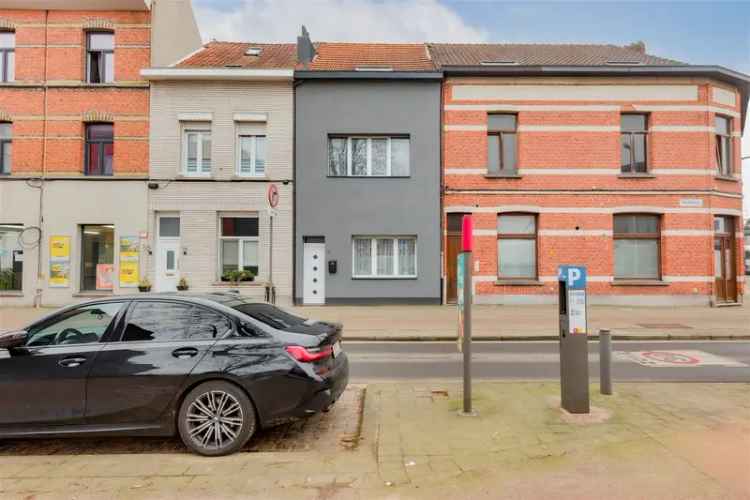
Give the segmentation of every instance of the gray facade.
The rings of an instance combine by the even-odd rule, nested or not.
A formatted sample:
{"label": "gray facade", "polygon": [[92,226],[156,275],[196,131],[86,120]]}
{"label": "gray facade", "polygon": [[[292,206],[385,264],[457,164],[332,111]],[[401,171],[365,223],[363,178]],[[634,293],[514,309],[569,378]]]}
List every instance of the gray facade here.
{"label": "gray facade", "polygon": [[[325,303],[439,302],[441,294],[440,191],[440,79],[400,80],[389,75],[388,79],[305,79],[300,81],[295,93],[295,183],[297,187],[295,202],[295,302],[305,302],[305,251],[305,241],[325,242],[324,287]],[[328,147],[331,136],[382,136],[409,137],[409,177],[334,177],[329,175]],[[354,277],[354,237],[390,237],[416,237],[416,277]],[[336,273],[331,272],[330,261],[336,261]]]}

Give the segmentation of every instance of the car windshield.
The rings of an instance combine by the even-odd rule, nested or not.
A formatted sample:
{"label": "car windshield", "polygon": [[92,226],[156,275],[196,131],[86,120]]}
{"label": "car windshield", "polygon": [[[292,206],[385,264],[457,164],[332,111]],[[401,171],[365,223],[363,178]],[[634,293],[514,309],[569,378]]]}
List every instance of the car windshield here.
{"label": "car windshield", "polygon": [[307,320],[303,318],[296,316],[273,305],[261,303],[242,303],[231,306],[232,308],[254,319],[279,330],[290,330],[299,325],[304,324]]}

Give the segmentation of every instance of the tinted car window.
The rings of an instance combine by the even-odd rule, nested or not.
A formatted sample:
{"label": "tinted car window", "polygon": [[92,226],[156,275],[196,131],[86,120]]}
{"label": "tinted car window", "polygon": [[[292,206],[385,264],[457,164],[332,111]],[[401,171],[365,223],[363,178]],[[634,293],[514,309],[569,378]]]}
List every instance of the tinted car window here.
{"label": "tinted car window", "polygon": [[163,302],[137,302],[129,318],[121,341],[164,341],[183,340],[187,338],[193,321],[192,312],[193,307],[189,305]]}
{"label": "tinted car window", "polygon": [[200,307],[195,307],[192,314],[193,318],[188,333],[188,338],[192,340],[198,340],[220,338],[231,328],[231,324],[228,319],[219,313],[211,310]]}
{"label": "tinted car window", "polygon": [[231,306],[238,311],[278,330],[289,330],[294,327],[305,323],[306,319],[294,315],[272,305],[260,303],[244,303]]}
{"label": "tinted car window", "polygon": [[91,305],[78,308],[62,313],[51,322],[31,330],[27,346],[38,346],[61,345],[82,344],[99,342],[104,334],[123,305],[119,302]]}

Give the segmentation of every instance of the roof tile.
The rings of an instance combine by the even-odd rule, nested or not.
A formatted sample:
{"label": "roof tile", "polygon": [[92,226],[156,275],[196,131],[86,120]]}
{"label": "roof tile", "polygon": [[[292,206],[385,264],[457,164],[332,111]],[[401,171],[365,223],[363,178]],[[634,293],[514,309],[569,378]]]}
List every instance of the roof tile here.
{"label": "roof tile", "polygon": [[613,63],[634,63],[646,65],[671,66],[686,64],[680,62],[650,55],[632,46],[626,47],[611,45],[575,44],[453,44],[433,43],[428,45],[435,63],[438,67],[455,66],[474,66],[489,63],[508,63],[529,66],[601,66]]}
{"label": "roof tile", "polygon": [[354,43],[322,42],[315,45],[317,54],[307,69],[323,71],[350,71],[367,68],[378,69],[391,69],[395,71],[435,71],[435,66],[431,60],[425,44],[417,43],[408,44],[404,43]]}
{"label": "roof tile", "polygon": [[[296,61],[296,44],[285,44],[218,42],[214,41],[205,45],[203,49],[191,55],[186,59],[175,64],[175,68],[214,68],[233,67],[249,69],[277,69],[286,68],[293,69]],[[245,55],[248,48],[261,48],[260,56]]]}

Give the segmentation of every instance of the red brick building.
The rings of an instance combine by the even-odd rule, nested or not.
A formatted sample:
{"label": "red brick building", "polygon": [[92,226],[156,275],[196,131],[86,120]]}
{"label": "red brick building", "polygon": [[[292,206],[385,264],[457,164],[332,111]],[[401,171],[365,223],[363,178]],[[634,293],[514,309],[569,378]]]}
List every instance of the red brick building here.
{"label": "red brick building", "polygon": [[536,303],[556,301],[556,273],[559,264],[582,264],[588,266],[590,302],[636,304],[716,304],[741,302],[744,289],[740,139],[747,111],[749,77],[718,67],[691,66],[647,55],[642,43],[627,47],[578,45],[474,45],[434,44],[428,48],[435,62],[444,72],[443,104],[444,274],[446,300],[455,300],[455,263],[461,214],[472,213],[475,220],[475,291],[477,303]]}
{"label": "red brick building", "polygon": [[[200,46],[200,38],[193,18],[189,0],[5,0],[0,3],[0,227],[0,300],[4,305],[38,303],[51,305],[69,302],[72,297],[118,292],[119,237],[134,237],[147,228],[146,210],[124,210],[126,206],[146,207],[149,164],[149,83],[139,74],[143,68],[170,63]],[[186,21],[178,28],[173,23],[176,14]],[[60,244],[60,256],[49,249]]]}

